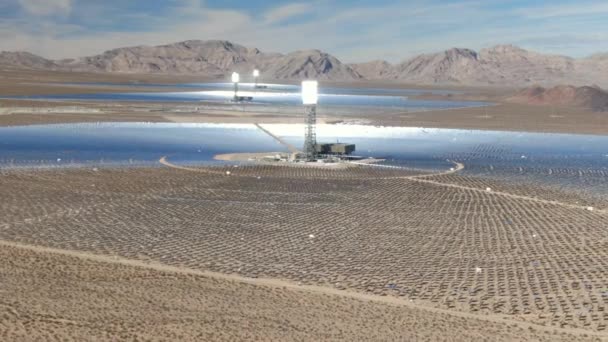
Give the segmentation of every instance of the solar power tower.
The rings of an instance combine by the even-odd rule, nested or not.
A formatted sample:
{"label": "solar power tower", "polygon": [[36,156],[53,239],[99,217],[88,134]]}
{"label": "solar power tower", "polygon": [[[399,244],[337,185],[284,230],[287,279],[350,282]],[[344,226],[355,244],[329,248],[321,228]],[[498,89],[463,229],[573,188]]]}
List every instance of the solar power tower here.
{"label": "solar power tower", "polygon": [[234,101],[237,102],[238,102],[238,85],[240,80],[240,76],[237,72],[233,72],[231,76],[232,83],[234,84]]}
{"label": "solar power tower", "polygon": [[305,135],[304,148],[303,148],[305,156],[308,161],[314,161],[317,156],[316,147],[317,143],[316,138],[316,107],[318,99],[318,81],[302,81],[302,101],[305,108]]}
{"label": "solar power tower", "polygon": [[260,75],[260,71],[258,69],[254,69],[253,71],[254,85],[254,89],[257,89],[258,87],[258,79]]}

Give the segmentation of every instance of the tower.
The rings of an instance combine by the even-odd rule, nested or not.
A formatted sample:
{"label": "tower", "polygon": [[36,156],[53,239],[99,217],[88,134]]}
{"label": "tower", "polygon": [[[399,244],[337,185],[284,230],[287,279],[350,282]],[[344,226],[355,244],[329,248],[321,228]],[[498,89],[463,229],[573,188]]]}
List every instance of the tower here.
{"label": "tower", "polygon": [[260,75],[260,73],[258,69],[254,69],[253,73],[254,81],[254,89],[257,89],[258,87],[258,79]]}
{"label": "tower", "polygon": [[231,79],[233,84],[234,84],[234,101],[237,102],[238,100],[238,84],[240,80],[240,77],[238,73],[233,71]]}
{"label": "tower", "polygon": [[307,161],[314,161],[317,155],[316,148],[317,143],[316,138],[316,107],[318,100],[318,81],[302,81],[302,101],[305,108],[305,137],[303,150]]}

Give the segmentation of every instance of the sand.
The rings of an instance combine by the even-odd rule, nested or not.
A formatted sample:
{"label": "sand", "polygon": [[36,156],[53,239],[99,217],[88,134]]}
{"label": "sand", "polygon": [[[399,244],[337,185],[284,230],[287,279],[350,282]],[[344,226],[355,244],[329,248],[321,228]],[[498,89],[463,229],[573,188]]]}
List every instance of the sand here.
{"label": "sand", "polygon": [[248,283],[248,279],[234,279],[201,275],[193,271],[163,267],[153,264],[134,265],[130,260],[1,243],[0,256],[4,262],[0,264],[0,290],[3,295],[0,300],[0,339],[7,341],[64,340],[93,340],[104,341],[127,340],[233,341],[238,340],[279,340],[283,341],[320,340],[348,341],[391,340],[457,341],[490,339],[494,341],[532,340],[537,341],[594,341],[598,338],[584,337],[579,332],[560,332],[516,324],[465,317],[415,308],[398,302],[388,302],[379,297],[360,298],[302,288]]}

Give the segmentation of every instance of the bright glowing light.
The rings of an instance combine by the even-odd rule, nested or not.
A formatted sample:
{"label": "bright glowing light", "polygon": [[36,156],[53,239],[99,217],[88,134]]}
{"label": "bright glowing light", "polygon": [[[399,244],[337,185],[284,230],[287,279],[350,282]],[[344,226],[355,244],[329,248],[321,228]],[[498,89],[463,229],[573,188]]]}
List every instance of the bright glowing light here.
{"label": "bright glowing light", "polygon": [[232,75],[232,83],[239,83],[240,79],[240,77],[238,73],[237,72],[233,72]]}
{"label": "bright glowing light", "polygon": [[253,76],[255,77],[259,77],[260,75],[260,71],[256,69],[253,71]]}
{"label": "bright glowing light", "polygon": [[317,104],[318,98],[318,82],[316,81],[303,81],[302,84],[302,101],[304,105],[313,105]]}

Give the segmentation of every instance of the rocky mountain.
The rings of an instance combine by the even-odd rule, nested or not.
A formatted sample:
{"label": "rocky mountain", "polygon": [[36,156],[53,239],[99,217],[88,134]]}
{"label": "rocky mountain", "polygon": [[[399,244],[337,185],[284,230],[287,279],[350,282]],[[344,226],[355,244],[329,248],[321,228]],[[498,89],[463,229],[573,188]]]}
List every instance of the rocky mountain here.
{"label": "rocky mountain", "polygon": [[386,61],[382,60],[376,60],[371,62],[352,64],[349,66],[356,72],[366,79],[372,80],[395,79],[396,77],[396,68],[392,65]]}
{"label": "rocky mountain", "polygon": [[[579,60],[576,64],[576,70],[579,75],[589,75],[593,74],[600,75],[608,75],[608,52],[603,54],[598,54]],[[608,86],[604,85],[606,88]]]}
{"label": "rocky mountain", "polygon": [[450,83],[473,84],[492,84],[501,79],[496,70],[489,68],[479,60],[479,56],[474,50],[454,48],[440,53],[420,55],[405,61],[396,66],[397,72],[397,79],[413,83],[422,83],[441,84]]}
{"label": "rocky mountain", "polygon": [[578,87],[567,85],[563,85],[550,88],[544,88],[539,86],[527,88],[507,100],[511,102],[538,105],[556,105],[588,108],[597,111],[608,111],[608,92],[597,87],[590,87],[588,86]]}
{"label": "rocky mountain", "polygon": [[192,40],[172,44],[152,47],[144,46],[121,48],[108,51],[100,55],[72,60],[60,61],[61,65],[65,68],[76,71],[104,72],[140,73],[189,74],[197,74],[215,77],[225,76],[234,71],[249,73],[255,68],[259,69],[266,79],[291,79],[314,78],[332,80],[353,80],[361,78],[360,75],[331,55],[317,50],[299,51],[284,55],[276,53],[264,53],[255,48],[249,48],[226,41],[196,41]]}
{"label": "rocky mountain", "polygon": [[508,83],[517,84],[518,82],[525,83],[550,83],[554,80],[566,80],[572,75],[575,69],[575,60],[569,57],[542,54],[529,51],[510,45],[500,45],[492,48],[481,50],[479,54],[479,63],[491,70],[496,71],[500,78]]}
{"label": "rocky mountain", "polygon": [[205,41],[191,40],[162,46],[141,46],[121,48],[108,51],[99,55],[69,60],[52,61],[24,52],[5,52],[0,54],[0,64],[40,69],[98,72],[136,73],[192,74],[210,77],[226,77],[235,70],[248,74],[255,68],[260,69],[265,80],[282,79],[298,80],[306,78],[341,81],[349,81],[362,79],[375,80],[391,80],[395,82],[423,84],[480,85],[527,87],[534,85],[549,86],[560,84],[586,85],[594,83],[608,88],[608,54],[598,54],[587,58],[577,59],[563,56],[543,54],[525,50],[511,45],[500,45],[477,52],[469,49],[455,48],[440,52],[416,56],[395,65],[382,61],[354,64],[345,64],[330,54],[317,50],[297,51],[289,54],[267,53],[226,41]]}
{"label": "rocky mountain", "polygon": [[567,83],[577,85],[594,84],[600,84],[608,86],[608,54],[600,54],[584,59],[575,59],[563,56],[543,54],[529,51],[510,45],[499,45],[479,52],[468,49],[455,48],[437,53],[419,55],[395,65],[386,64],[376,67],[367,63],[353,65],[355,69],[360,71],[365,78],[372,79],[391,79],[407,83],[432,84],[478,85],[514,86],[551,85]]}
{"label": "rocky mountain", "polygon": [[193,74],[198,74],[210,76],[220,76],[228,71],[232,72],[239,65],[254,63],[258,59],[271,56],[264,56],[258,49],[252,49],[225,41],[185,41],[172,44],[152,47],[148,46],[127,47],[107,51],[99,55],[72,60],[62,61],[63,66],[75,71],[135,73]]}
{"label": "rocky mountain", "polygon": [[[169,45],[153,47],[142,46],[122,48],[107,51],[100,55],[82,58],[75,60],[63,61],[63,65],[72,70],[81,71],[148,73],[195,73],[214,74],[222,72],[220,67],[209,61],[200,51],[205,51],[201,45],[196,46],[188,42],[183,42]],[[233,46],[226,46],[225,50],[221,50],[226,57],[226,61],[231,59],[237,61],[241,58],[237,52],[233,52]]]}
{"label": "rocky mountain", "polygon": [[300,79],[313,78],[335,80],[353,80],[360,79],[363,77],[349,66],[341,62],[333,56],[318,50],[307,50],[294,52],[287,55],[276,58],[273,62],[268,65],[258,64],[263,65],[261,71],[277,79]]}
{"label": "rocky mountain", "polygon": [[54,62],[28,52],[10,52],[4,51],[0,53],[0,65],[7,65],[35,69],[55,70],[61,68],[59,65]]}

